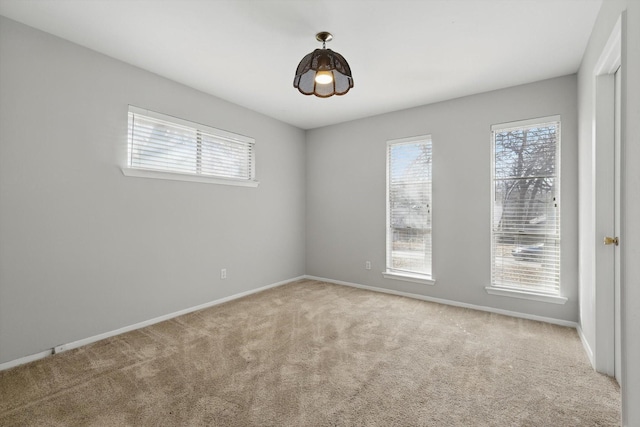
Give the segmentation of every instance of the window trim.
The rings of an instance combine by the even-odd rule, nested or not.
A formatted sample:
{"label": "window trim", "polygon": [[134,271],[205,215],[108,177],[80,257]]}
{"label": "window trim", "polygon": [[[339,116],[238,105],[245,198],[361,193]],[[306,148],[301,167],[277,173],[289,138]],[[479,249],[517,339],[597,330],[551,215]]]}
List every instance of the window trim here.
{"label": "window trim", "polygon": [[[490,126],[490,144],[491,168],[490,229],[490,233],[491,279],[491,284],[485,287],[485,291],[491,295],[502,296],[558,304],[565,304],[569,299],[562,295],[562,245],[561,241],[562,213],[562,206],[561,188],[562,184],[561,173],[562,130],[561,121],[561,115],[552,115],[535,118],[495,124]],[[559,223],[560,227],[558,237],[560,248],[560,256],[558,260],[559,266],[559,280],[557,293],[537,292],[530,289],[522,289],[505,285],[493,283],[493,271],[494,255],[493,250],[494,238],[493,233],[494,221],[493,214],[495,199],[495,147],[494,132],[528,127],[534,125],[540,125],[554,122],[558,122],[558,137],[556,157],[556,178],[558,182],[556,193],[560,208]]]}
{"label": "window trim", "polygon": [[565,304],[568,300],[568,298],[561,295],[557,295],[533,292],[528,290],[522,290],[511,288],[491,286],[488,286],[484,288],[488,294],[537,301],[559,304]]}
{"label": "window trim", "polygon": [[[386,194],[385,192],[386,204],[385,235],[385,271],[381,273],[385,279],[389,279],[412,282],[427,285],[435,285],[436,282],[434,274],[433,257],[433,202],[431,202],[431,229],[432,233],[431,254],[431,274],[415,272],[403,271],[389,268],[391,253],[389,238],[390,208],[390,199],[389,195],[390,185],[390,166],[389,149],[392,144],[406,144],[428,140],[431,142],[432,157],[433,159],[433,139],[431,134],[424,134],[415,136],[396,139],[388,140],[385,146],[386,152]],[[433,168],[430,173],[432,177],[431,184],[431,196],[433,200]]]}
{"label": "window trim", "polygon": [[134,177],[159,179],[175,181],[194,182],[212,184],[249,187],[258,187],[260,183],[259,181],[251,181],[228,179],[223,178],[183,174],[176,172],[169,172],[154,170],[138,168],[121,167],[122,174],[129,177]]}
{"label": "window trim", "polygon": [[433,277],[425,274],[419,274],[401,273],[394,271],[390,271],[388,270],[382,273],[384,278],[389,279],[411,282],[427,285],[435,285],[436,281]]}
{"label": "window trim", "polygon": [[[127,145],[125,166],[121,166],[121,170],[124,176],[191,182],[248,187],[257,187],[260,183],[255,177],[255,139],[244,135],[234,133],[199,123],[190,121],[169,115],[138,107],[132,105],[128,105],[128,115],[135,114],[161,120],[214,135],[226,139],[252,145],[250,165],[251,167],[250,173],[251,179],[240,179],[217,176],[198,174],[193,174],[136,167],[130,167],[131,155],[130,135],[127,135]],[[197,158],[198,168],[199,169],[199,158]],[[202,138],[198,135],[198,139]]]}

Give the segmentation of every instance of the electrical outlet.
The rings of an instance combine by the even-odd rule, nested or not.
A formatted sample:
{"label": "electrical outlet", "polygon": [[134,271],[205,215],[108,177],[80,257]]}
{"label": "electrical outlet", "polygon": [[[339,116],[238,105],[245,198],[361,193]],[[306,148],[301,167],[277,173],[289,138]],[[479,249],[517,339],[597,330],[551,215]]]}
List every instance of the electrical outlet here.
{"label": "electrical outlet", "polygon": [[226,279],[227,277],[227,272],[226,268],[224,268],[220,270],[220,278],[222,279]]}
{"label": "electrical outlet", "polygon": [[365,269],[367,270],[371,270],[371,263],[370,261],[366,261],[365,264]]}

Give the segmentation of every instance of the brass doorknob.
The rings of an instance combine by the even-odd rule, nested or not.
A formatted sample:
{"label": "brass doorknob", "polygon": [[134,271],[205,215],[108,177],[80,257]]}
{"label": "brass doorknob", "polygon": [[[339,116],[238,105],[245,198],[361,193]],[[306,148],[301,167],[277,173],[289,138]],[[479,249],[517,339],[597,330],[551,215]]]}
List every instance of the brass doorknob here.
{"label": "brass doorknob", "polygon": [[618,237],[605,237],[604,240],[604,244],[606,245],[610,245],[614,244],[617,246],[619,245],[619,241]]}

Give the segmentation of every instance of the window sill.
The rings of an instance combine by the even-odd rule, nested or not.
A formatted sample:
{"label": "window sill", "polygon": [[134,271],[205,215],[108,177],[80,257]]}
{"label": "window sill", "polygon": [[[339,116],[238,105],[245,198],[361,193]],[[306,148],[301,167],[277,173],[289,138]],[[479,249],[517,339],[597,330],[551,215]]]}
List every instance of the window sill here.
{"label": "window sill", "polygon": [[510,297],[544,302],[558,304],[565,304],[568,300],[568,298],[564,297],[521,290],[503,288],[499,287],[488,286],[484,288],[489,294],[494,295]]}
{"label": "window sill", "polygon": [[400,273],[388,271],[382,273],[383,277],[387,279],[391,279],[411,282],[423,284],[428,285],[435,285],[436,282],[431,276],[414,274]]}
{"label": "window sill", "polygon": [[194,182],[213,184],[250,187],[256,187],[259,185],[259,181],[251,181],[228,179],[203,176],[198,176],[178,173],[166,172],[152,170],[128,168],[123,167],[121,170],[125,176],[129,176],[147,178]]}

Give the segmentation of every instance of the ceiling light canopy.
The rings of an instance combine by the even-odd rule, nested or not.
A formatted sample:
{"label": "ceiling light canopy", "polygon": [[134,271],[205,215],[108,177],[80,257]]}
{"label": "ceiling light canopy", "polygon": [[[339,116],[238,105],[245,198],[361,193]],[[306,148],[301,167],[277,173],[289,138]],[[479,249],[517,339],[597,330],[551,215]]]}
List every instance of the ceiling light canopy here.
{"label": "ceiling light canopy", "polygon": [[332,40],[333,36],[328,32],[321,32],[316,35],[316,39],[323,43],[322,49],[316,49],[304,57],[300,62],[297,68],[293,84],[303,95],[313,95],[324,98],[336,95],[345,95],[354,85],[350,68],[343,56],[338,53],[326,48],[326,43]]}

